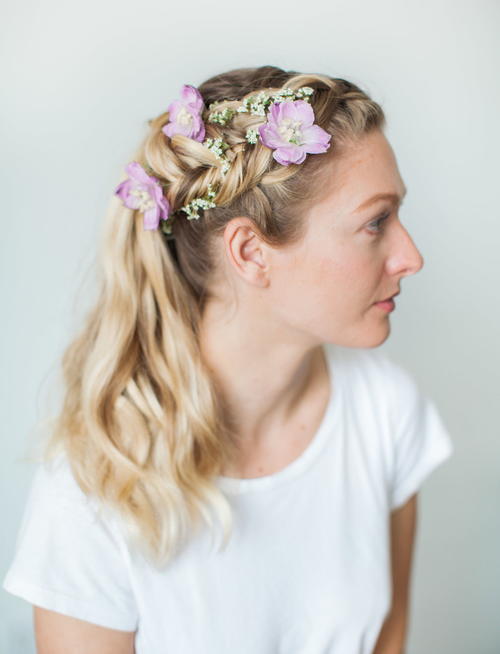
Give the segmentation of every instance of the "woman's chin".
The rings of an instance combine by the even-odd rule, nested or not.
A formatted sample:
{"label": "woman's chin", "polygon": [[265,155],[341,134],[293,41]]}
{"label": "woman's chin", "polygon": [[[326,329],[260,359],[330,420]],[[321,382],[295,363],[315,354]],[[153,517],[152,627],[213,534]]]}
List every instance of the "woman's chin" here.
{"label": "woman's chin", "polygon": [[386,318],[383,322],[379,324],[378,328],[373,329],[369,336],[366,340],[366,344],[360,347],[372,348],[376,347],[384,343],[388,338],[390,334],[391,330],[390,321]]}

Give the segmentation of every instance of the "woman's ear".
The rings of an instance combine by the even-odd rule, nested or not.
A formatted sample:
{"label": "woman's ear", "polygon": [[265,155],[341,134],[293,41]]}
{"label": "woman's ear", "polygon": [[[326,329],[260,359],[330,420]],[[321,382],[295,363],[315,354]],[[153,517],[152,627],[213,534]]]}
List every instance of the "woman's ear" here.
{"label": "woman's ear", "polygon": [[264,242],[260,237],[252,221],[246,217],[237,217],[230,220],[226,225],[223,239],[227,258],[238,274],[251,284],[262,286],[267,286],[269,282],[268,274],[269,266],[265,256],[267,248]]}

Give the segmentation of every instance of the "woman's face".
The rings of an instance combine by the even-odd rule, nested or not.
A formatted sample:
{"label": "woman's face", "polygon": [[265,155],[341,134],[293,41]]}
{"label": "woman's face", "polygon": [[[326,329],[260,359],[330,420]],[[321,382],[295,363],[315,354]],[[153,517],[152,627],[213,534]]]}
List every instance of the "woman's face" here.
{"label": "woman's face", "polygon": [[390,313],[374,303],[400,292],[402,278],[418,272],[423,267],[423,259],[406,229],[399,220],[398,207],[406,191],[392,149],[383,133],[375,130],[344,150],[343,156],[328,162],[320,197],[304,215],[308,225],[306,236],[297,244],[272,250],[270,261],[271,284],[268,288],[275,317],[320,342],[330,342],[349,347],[374,347],[385,341],[390,331]]}

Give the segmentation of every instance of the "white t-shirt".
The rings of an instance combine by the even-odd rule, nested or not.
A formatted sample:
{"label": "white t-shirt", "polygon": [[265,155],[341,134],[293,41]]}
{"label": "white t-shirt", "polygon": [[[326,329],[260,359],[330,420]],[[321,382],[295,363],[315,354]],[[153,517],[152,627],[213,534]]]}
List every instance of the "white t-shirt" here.
{"label": "white t-shirt", "polygon": [[202,530],[163,571],[157,571],[127,546],[118,523],[98,518],[92,501],[88,501],[76,483],[62,454],[50,468],[40,463],[33,481],[16,544],[15,556],[3,583],[3,588],[33,604],[107,627],[136,632],[135,654],[371,654],[391,601],[389,514],[419,489],[425,477],[454,452],[452,442],[432,401],[420,391],[413,377],[381,351],[325,345],[333,391],[325,415],[311,442],[299,457],[275,474],[243,480],[219,476],[216,480],[234,507],[234,532],[226,550],[219,552],[208,530]]}

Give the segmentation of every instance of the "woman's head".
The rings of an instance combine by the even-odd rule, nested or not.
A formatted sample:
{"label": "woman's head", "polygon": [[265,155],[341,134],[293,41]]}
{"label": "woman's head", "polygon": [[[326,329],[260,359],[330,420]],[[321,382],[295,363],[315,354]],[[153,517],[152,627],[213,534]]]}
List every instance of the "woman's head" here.
{"label": "woman's head", "polygon": [[[221,238],[227,224],[235,217],[246,216],[251,221],[261,238],[270,245],[278,247],[300,241],[308,227],[303,215],[324,189],[324,181],[332,161],[338,158],[345,147],[371,131],[382,128],[385,120],[382,109],[355,85],[345,80],[318,74],[304,74],[268,66],[238,69],[217,75],[198,85],[197,89],[206,104],[203,113],[205,138],[219,138],[231,147],[224,154],[231,159],[230,169],[224,174],[214,155],[197,140],[176,136],[165,138],[165,130],[169,117],[168,111],[150,121],[150,132],[136,157],[165,187],[173,214],[173,232],[175,243],[169,243],[178,260],[182,274],[190,286],[201,310],[208,299],[217,292],[220,270],[219,248],[215,245]],[[314,90],[309,100],[314,112],[315,123],[332,137],[327,151],[319,154],[309,154],[303,163],[283,166],[273,158],[273,150],[259,143],[251,146],[246,139],[247,130],[265,122],[265,117],[246,112],[237,112],[223,125],[207,120],[214,109],[238,109],[244,100],[261,92],[274,93],[284,89],[297,90],[306,86]],[[194,198],[204,196],[209,186],[217,188],[216,207],[201,211],[200,220],[189,220],[181,209]]]}
{"label": "woman's head", "polygon": [[[164,141],[166,114],[151,122],[152,130],[145,146],[144,161],[166,183],[173,208],[179,208],[211,185],[220,188],[216,207],[205,210],[199,220],[189,220],[177,209],[174,225],[175,246],[182,274],[190,285],[202,313],[207,302],[238,302],[238,306],[246,306],[245,319],[259,320],[259,311],[268,324],[274,317],[277,329],[291,330],[291,337],[363,347],[378,345],[388,336],[388,313],[373,303],[398,293],[400,279],[419,270],[423,260],[397,217],[397,207],[388,198],[355,213],[359,206],[378,193],[392,193],[402,199],[403,185],[392,150],[382,131],[385,119],[381,108],[350,82],[321,75],[305,75],[268,66],[255,69],[239,69],[215,76],[197,87],[206,107],[203,113],[205,137],[220,138],[230,146],[231,167],[225,175],[197,141],[176,138]],[[261,91],[276,92],[285,87],[296,90],[306,85],[314,90],[310,99],[316,122],[331,138],[328,151],[309,155],[303,163],[284,167],[273,158],[273,150],[260,144],[250,146],[246,140],[247,130],[265,121],[265,117],[236,112],[223,126],[206,120],[214,106],[219,110],[240,108],[242,100]],[[390,214],[378,234],[364,226],[386,212]]]}
{"label": "woman's head", "polygon": [[[250,220],[245,217],[232,219],[227,225],[219,245],[225,261],[225,278],[231,280],[231,290],[225,292],[228,305],[236,294],[241,324],[246,326],[249,333],[258,333],[258,321],[266,323],[265,329],[277,339],[304,343],[306,348],[326,341],[350,347],[374,347],[386,340],[390,330],[389,313],[377,303],[400,292],[400,279],[419,271],[424,262],[407,231],[398,218],[398,208],[407,190],[399,174],[393,151],[382,132],[377,129],[361,136],[354,142],[345,145],[336,157],[331,157],[320,171],[321,183],[316,185],[316,196],[304,207],[300,216],[305,232],[299,240],[276,247],[268,244],[256,233]],[[227,312],[237,321],[238,312]],[[219,279],[217,288],[224,289],[225,285]]]}
{"label": "woman's head", "polygon": [[[201,521],[213,525],[212,509],[223,526],[225,541],[231,528],[231,507],[212,480],[239,452],[220,390],[200,351],[200,327],[207,304],[243,302],[246,310],[310,345],[322,341],[370,347],[387,335],[387,317],[372,303],[398,291],[400,279],[421,267],[421,259],[393,211],[382,236],[368,234],[367,227],[389,205],[379,204],[355,214],[356,208],[374,193],[391,192],[401,195],[404,189],[390,148],[382,134],[384,111],[357,86],[345,80],[316,74],[301,74],[266,66],[228,71],[197,86],[205,105],[204,118],[211,104],[229,100],[239,105],[244,97],[263,91],[312,87],[311,103],[316,123],[332,137],[328,151],[308,155],[301,164],[282,165],[273,158],[273,149],[246,141],[246,130],[259,122],[259,117],[242,112],[223,126],[205,120],[206,136],[229,143],[230,169],[224,174],[215,155],[198,141],[166,135],[163,129],[169,121],[168,110],[149,122],[149,130],[134,159],[161,183],[174,216],[171,240],[160,230],[144,230],[143,214],[126,207],[114,196],[105,219],[101,251],[101,289],[82,329],[64,353],[62,364],[67,393],[44,454],[64,449],[83,492],[92,493],[123,515],[134,539],[152,561],[165,564]],[[216,207],[203,210],[198,220],[188,220],[180,208],[206,193],[210,184],[218,188]]]}

